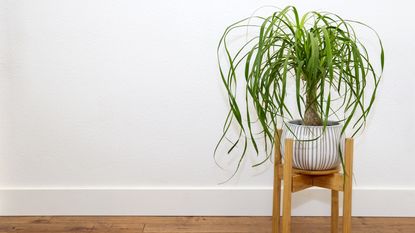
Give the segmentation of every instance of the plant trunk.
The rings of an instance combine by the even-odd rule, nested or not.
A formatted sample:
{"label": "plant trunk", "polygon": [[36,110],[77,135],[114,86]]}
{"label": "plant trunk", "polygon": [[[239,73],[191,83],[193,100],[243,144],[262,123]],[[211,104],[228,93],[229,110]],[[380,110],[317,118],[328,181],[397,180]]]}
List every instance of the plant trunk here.
{"label": "plant trunk", "polygon": [[315,126],[321,126],[322,124],[322,120],[320,114],[318,110],[318,106],[316,98],[316,95],[315,91],[308,91],[306,95],[306,108],[304,116],[304,125]]}

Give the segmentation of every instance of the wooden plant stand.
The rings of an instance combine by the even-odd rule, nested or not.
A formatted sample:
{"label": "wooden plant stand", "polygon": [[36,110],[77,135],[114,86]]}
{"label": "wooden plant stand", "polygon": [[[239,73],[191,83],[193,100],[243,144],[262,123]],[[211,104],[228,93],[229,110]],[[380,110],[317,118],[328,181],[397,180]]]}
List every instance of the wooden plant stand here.
{"label": "wooden plant stand", "polygon": [[[292,193],[297,192],[314,186],[331,189],[331,233],[338,233],[339,203],[339,191],[344,192],[343,205],[343,233],[351,233],[352,185],[353,146],[353,139],[347,137],[345,141],[344,162],[345,168],[342,174],[339,169],[324,171],[311,171],[299,170],[292,167],[293,147],[293,139],[286,139],[284,147],[285,148],[284,163],[282,163],[280,148],[280,140],[281,130],[278,130],[275,139],[275,153],[274,174],[273,197],[273,206],[272,229],[272,233],[291,233],[291,205]],[[280,215],[281,183],[283,179],[283,195],[282,224],[280,224],[281,220]]]}

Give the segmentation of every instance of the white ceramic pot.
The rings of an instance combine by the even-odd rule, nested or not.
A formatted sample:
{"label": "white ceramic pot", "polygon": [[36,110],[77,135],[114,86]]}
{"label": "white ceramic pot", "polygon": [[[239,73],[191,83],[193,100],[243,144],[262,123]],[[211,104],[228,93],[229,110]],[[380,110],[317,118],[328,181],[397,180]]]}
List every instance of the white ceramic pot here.
{"label": "white ceramic pot", "polygon": [[339,146],[342,154],[344,150],[344,138],[341,134],[342,125],[336,122],[329,122],[323,134],[323,126],[306,126],[301,124],[301,120],[293,120],[295,121],[286,122],[283,127],[281,138],[281,154],[284,155],[284,143],[286,138],[290,138],[294,139],[293,152],[293,167],[304,170],[327,170],[337,168],[341,162]]}

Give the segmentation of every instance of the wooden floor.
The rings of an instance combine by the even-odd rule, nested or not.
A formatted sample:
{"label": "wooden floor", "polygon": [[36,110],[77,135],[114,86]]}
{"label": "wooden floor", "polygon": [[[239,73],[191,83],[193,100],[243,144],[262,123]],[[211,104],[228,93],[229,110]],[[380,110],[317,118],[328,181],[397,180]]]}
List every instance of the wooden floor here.
{"label": "wooden floor", "polygon": [[[77,233],[89,232],[98,233],[134,233],[138,232],[157,233],[255,233],[271,233],[271,217],[91,217],[0,217],[0,233],[11,233],[15,232],[26,233]],[[415,218],[365,218],[353,218],[353,233],[415,233]],[[293,233],[330,233],[328,217],[293,217]]]}

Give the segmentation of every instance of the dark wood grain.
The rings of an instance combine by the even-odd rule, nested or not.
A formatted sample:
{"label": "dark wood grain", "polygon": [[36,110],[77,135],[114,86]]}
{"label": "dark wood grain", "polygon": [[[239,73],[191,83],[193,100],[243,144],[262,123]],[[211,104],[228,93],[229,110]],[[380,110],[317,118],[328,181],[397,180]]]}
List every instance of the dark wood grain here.
{"label": "dark wood grain", "polygon": [[[271,217],[142,217],[124,216],[120,217],[112,216],[105,217],[101,216],[63,216],[61,217],[0,217],[0,233],[46,233],[50,232],[59,233],[138,233],[142,232],[149,233],[271,233]],[[415,233],[415,218],[381,218],[355,217],[352,222],[352,226],[353,233]],[[330,233],[330,217],[293,217],[292,222],[292,233]],[[339,224],[341,227],[341,217]]]}

